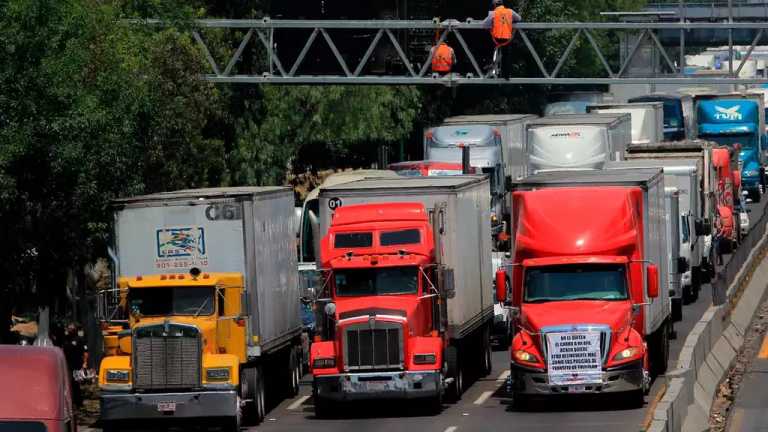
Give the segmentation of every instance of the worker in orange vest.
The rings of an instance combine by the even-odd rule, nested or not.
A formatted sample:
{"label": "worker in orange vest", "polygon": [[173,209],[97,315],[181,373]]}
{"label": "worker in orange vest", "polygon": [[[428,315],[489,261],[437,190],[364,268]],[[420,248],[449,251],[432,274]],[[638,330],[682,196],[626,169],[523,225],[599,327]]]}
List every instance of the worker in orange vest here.
{"label": "worker in orange vest", "polygon": [[521,16],[513,10],[504,6],[503,0],[493,0],[492,9],[486,18],[483,22],[484,27],[489,29],[495,46],[491,68],[491,73],[496,76],[500,75],[501,63],[501,48],[507,45],[512,41],[514,34],[514,23],[522,20]]}
{"label": "worker in orange vest", "polygon": [[432,70],[434,73],[445,74],[450,73],[452,68],[456,61],[455,51],[447,43],[443,42],[438,46],[431,48],[432,64]]}

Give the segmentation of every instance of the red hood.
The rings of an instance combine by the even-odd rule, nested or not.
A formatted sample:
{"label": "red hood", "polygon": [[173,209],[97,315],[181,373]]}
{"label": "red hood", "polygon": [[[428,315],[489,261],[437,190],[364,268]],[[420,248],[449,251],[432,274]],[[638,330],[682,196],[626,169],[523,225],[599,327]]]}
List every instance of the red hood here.
{"label": "red hood", "polygon": [[338,297],[335,299],[336,307],[336,316],[337,320],[341,320],[363,315],[381,315],[398,316],[412,320],[417,312],[419,302],[416,295],[392,295],[390,296],[343,297]]}
{"label": "red hood", "polygon": [[580,301],[573,301],[550,302],[537,304],[531,303],[524,304],[522,308],[522,322],[527,329],[537,333],[544,327],[580,324],[598,324],[609,325],[615,333],[627,324],[631,313],[631,303],[627,301]]}

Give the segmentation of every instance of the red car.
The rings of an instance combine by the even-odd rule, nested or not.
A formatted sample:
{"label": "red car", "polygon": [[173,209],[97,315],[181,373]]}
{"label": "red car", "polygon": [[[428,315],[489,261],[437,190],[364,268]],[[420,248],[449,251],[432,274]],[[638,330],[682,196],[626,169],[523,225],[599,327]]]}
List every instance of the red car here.
{"label": "red car", "polygon": [[70,384],[65,358],[61,350],[57,348],[20,346],[12,345],[0,345],[0,381],[3,385],[4,391],[0,392],[0,432],[76,432],[77,428],[72,404]]}

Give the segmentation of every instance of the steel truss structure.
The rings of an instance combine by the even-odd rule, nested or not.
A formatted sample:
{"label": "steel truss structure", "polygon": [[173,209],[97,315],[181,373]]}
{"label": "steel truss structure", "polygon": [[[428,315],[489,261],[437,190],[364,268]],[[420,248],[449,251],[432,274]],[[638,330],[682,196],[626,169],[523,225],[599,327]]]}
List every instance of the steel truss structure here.
{"label": "steel truss structure", "polygon": [[[393,20],[350,21],[342,20],[264,20],[198,20],[192,34],[204,53],[212,72],[203,76],[205,80],[222,83],[425,85],[445,85],[563,84],[756,84],[768,82],[765,78],[743,77],[739,74],[768,29],[768,23],[730,22],[726,23],[648,22],[585,23],[517,23],[515,37],[523,43],[516,45],[514,56],[520,57],[519,47],[523,46],[538,67],[539,76],[495,77],[478,62],[478,51],[493,49],[486,45],[480,48],[471,47],[464,36],[471,32],[489,32],[479,21],[415,21]],[[686,33],[703,30],[727,32],[732,35],[734,31],[752,31],[756,36],[740,62],[729,61],[729,69],[722,74],[684,75]],[[410,60],[397,36],[398,32],[411,30],[432,31],[440,34],[439,42],[451,37],[461,46],[455,48],[460,61],[471,64],[471,72],[438,76],[430,72],[431,54],[421,65]],[[207,28],[246,32],[237,48],[222,66],[215,60],[203,36]],[[563,76],[566,63],[579,43],[588,43],[603,69],[604,75],[587,77]],[[643,44],[650,44],[660,51],[667,74],[646,77],[628,76],[627,69]],[[382,40],[389,40],[404,66],[404,72],[399,74],[372,74],[365,71]],[[530,33],[547,31],[574,32],[567,47],[555,57],[547,58],[531,43]],[[628,54],[619,62],[617,52],[610,56],[596,43],[595,33],[602,31],[614,31],[637,36]],[[323,39],[341,73],[311,74],[302,71],[307,55]],[[292,59],[279,57],[275,42],[280,32],[291,30],[310,33],[297,57]],[[249,44],[257,44],[264,57],[265,70],[255,74],[238,74],[236,68]],[[337,42],[346,35],[345,31],[365,31],[375,35],[362,56],[345,52]],[[658,32],[679,31],[679,61],[674,62],[658,38]],[[149,20],[142,23],[158,25],[162,22]],[[730,58],[736,57],[731,43]]]}

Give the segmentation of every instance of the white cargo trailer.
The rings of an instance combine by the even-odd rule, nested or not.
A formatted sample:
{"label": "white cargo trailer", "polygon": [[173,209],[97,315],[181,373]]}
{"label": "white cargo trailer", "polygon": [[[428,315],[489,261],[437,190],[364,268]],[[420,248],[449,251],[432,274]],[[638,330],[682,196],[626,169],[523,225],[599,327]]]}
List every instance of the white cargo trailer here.
{"label": "white cargo trailer", "polygon": [[681,277],[679,263],[680,251],[681,247],[680,242],[680,221],[677,216],[679,213],[679,190],[675,187],[665,187],[665,212],[666,230],[667,248],[669,252],[668,259],[668,270],[669,274],[668,279],[669,284],[668,288],[671,301],[671,315],[673,321],[682,321],[682,312],[683,300],[681,284]]}
{"label": "white cargo trailer", "polygon": [[435,240],[436,245],[442,244],[440,263],[453,270],[454,289],[455,295],[447,300],[448,336],[453,339],[461,339],[486,326],[490,326],[493,318],[494,295],[492,287],[492,270],[489,204],[489,180],[482,176],[453,176],[391,179],[370,179],[341,184],[321,189],[319,197],[321,216],[321,234],[325,236],[329,227],[333,210],[341,206],[382,202],[421,202],[429,212],[444,205],[444,226],[437,230],[442,237]]}
{"label": "white cargo trailer", "polygon": [[698,161],[694,159],[635,159],[617,162],[611,162],[605,166],[610,169],[663,168],[666,187],[676,187],[679,192],[680,240],[680,251],[682,276],[681,283],[684,301],[689,302],[693,299],[701,284],[700,273],[704,257],[705,241],[705,236],[702,232],[702,217],[700,201],[702,197],[701,187],[698,170]]}
{"label": "white cargo trailer", "polygon": [[659,102],[646,102],[642,103],[602,104],[592,105],[588,106],[588,113],[607,114],[630,114],[631,118],[631,140],[632,144],[653,144],[663,141],[663,135],[664,116],[663,103]]}
{"label": "white cargo trailer", "polygon": [[505,175],[510,178],[515,179],[524,176],[524,163],[525,161],[524,154],[526,135],[526,125],[530,122],[538,118],[538,116],[531,114],[488,114],[486,115],[467,115],[451,117],[445,119],[443,124],[447,126],[474,125],[487,125],[495,128],[501,133],[502,149],[502,157],[504,161],[505,169]]}
{"label": "white cargo trailer", "polygon": [[530,122],[527,126],[526,159],[527,174],[531,174],[538,171],[572,169],[601,169],[606,161],[623,159],[625,148],[631,143],[631,120],[629,114],[580,114],[578,115],[561,115],[546,117]]}
{"label": "white cargo trailer", "polygon": [[[652,161],[653,167],[660,163],[664,166],[676,166],[687,163],[691,160],[695,161],[697,177],[698,205],[690,211],[694,215],[693,224],[693,229],[700,240],[699,242],[701,260],[697,272],[692,273],[692,287],[699,287],[703,283],[708,283],[714,275],[714,251],[712,247],[712,228],[715,220],[716,202],[716,171],[712,161],[712,143],[701,140],[688,140],[676,142],[665,142],[654,145],[632,145],[627,150],[626,157],[627,161]],[[678,183],[679,189],[684,186]],[[696,295],[695,288],[692,295]]]}

